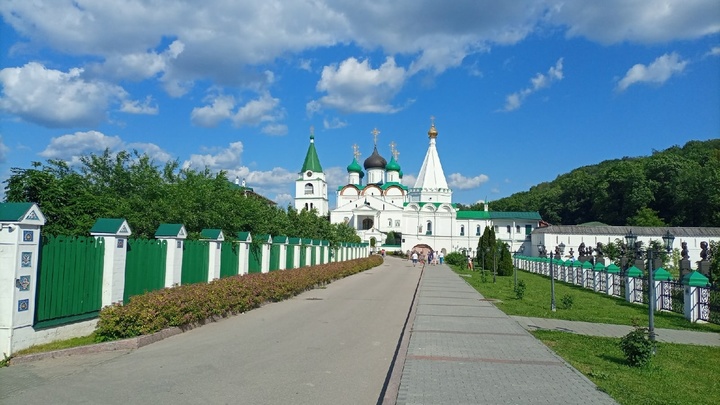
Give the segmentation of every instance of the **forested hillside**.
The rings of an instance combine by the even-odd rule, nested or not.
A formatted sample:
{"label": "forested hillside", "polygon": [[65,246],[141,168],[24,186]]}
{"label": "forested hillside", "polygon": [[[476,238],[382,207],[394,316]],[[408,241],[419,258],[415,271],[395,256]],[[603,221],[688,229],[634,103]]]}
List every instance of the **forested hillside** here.
{"label": "forested hillside", "polygon": [[43,233],[58,235],[87,235],[97,218],[123,218],[127,220],[135,237],[152,238],[160,223],[183,223],[192,238],[205,228],[221,228],[230,239],[239,231],[248,231],[254,234],[265,234],[329,240],[333,242],[360,242],[353,228],[343,224],[330,224],[328,220],[305,210],[299,212],[290,207],[286,210],[269,204],[262,198],[247,197],[227,180],[225,173],[212,173],[208,170],[180,169],[177,162],[169,162],[160,168],[148,156],[123,151],[112,155],[107,149],[104,154],[83,156],[79,166],[70,167],[64,161],[50,160],[44,164],[36,161],[30,169],[14,168],[5,188],[7,202],[37,202],[48,220]]}
{"label": "forested hillside", "polygon": [[[530,189],[490,203],[490,209],[497,211],[539,211],[543,219],[554,224],[579,224],[596,220],[611,225],[660,226],[687,226],[720,227],[720,138],[707,141],[690,141],[682,147],[677,146],[661,151],[656,151],[650,156],[604,161],[596,165],[582,167],[557,177],[554,181],[540,184]],[[469,209],[483,209],[476,205]]]}

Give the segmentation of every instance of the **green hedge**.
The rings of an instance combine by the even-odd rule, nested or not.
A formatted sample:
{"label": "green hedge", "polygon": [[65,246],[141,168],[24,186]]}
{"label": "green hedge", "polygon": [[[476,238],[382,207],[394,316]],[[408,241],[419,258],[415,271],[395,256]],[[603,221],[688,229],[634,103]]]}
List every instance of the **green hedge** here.
{"label": "green hedge", "polygon": [[327,283],[381,265],[383,258],[377,254],[369,257],[342,262],[337,262],[290,270],[231,277],[215,280],[207,284],[193,284],[164,289],[132,297],[127,305],[114,305],[103,308],[100,313],[96,333],[98,342],[127,338],[154,333],[169,327],[181,327],[204,322],[205,320],[215,316],[223,317],[247,311],[258,307],[267,302],[280,301]]}

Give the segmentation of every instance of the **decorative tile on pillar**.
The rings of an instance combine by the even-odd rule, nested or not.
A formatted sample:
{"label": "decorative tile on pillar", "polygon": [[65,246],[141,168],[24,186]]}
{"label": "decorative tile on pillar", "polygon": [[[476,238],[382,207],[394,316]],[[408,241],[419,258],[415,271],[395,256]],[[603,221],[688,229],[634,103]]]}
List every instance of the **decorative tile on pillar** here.
{"label": "decorative tile on pillar", "polygon": [[18,300],[18,312],[20,312],[27,311],[29,308],[29,299]]}
{"label": "decorative tile on pillar", "polygon": [[118,239],[117,240],[117,248],[119,248],[120,249],[124,247],[124,239],[120,238]]}
{"label": "decorative tile on pillar", "polygon": [[27,215],[25,219],[30,220],[39,220],[39,218],[36,212],[33,210]]}
{"label": "decorative tile on pillar", "polygon": [[21,255],[21,267],[31,267],[32,263],[32,252],[22,252]]}
{"label": "decorative tile on pillar", "polygon": [[29,274],[24,276],[20,276],[17,280],[16,278],[16,286],[19,290],[20,291],[28,291],[30,287],[30,278]]}
{"label": "decorative tile on pillar", "polygon": [[23,230],[23,241],[26,242],[33,242],[34,238],[34,232],[31,230]]}

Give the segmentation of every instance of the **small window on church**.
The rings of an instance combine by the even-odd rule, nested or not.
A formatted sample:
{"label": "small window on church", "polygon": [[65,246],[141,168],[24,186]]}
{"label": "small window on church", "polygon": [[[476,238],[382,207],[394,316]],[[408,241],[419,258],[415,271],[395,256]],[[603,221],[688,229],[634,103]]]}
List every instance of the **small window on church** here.
{"label": "small window on church", "polygon": [[432,222],[430,221],[428,221],[426,227],[426,235],[432,235]]}
{"label": "small window on church", "polygon": [[516,225],[516,233],[520,233],[521,231],[521,227],[520,225]]}
{"label": "small window on church", "polygon": [[497,233],[495,234],[499,233],[499,226],[497,225],[496,224],[493,228],[495,233]]}
{"label": "small window on church", "polygon": [[396,220],[395,222],[395,226],[398,227],[400,227],[400,220]]}
{"label": "small window on church", "polygon": [[481,228],[479,224],[476,228],[476,236],[482,235],[481,234]]}
{"label": "small window on church", "polygon": [[510,234],[511,232],[511,227],[509,224],[506,228],[507,233]]}
{"label": "small window on church", "polygon": [[464,225],[461,225],[460,228],[460,236],[464,236],[465,232],[465,228]]}
{"label": "small window on church", "polygon": [[305,195],[310,195],[314,194],[314,188],[312,184],[311,183],[307,183],[305,186],[304,191]]}
{"label": "small window on church", "polygon": [[391,227],[392,227],[392,219],[388,219],[388,226]]}

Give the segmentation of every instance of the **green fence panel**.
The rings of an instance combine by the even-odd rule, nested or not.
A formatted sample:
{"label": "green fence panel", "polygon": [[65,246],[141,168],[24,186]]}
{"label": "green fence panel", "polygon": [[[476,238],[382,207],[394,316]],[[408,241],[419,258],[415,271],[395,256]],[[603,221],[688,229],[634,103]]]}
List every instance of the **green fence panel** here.
{"label": "green fence panel", "polygon": [[285,268],[288,269],[293,269],[295,266],[294,261],[295,253],[295,249],[294,245],[288,245],[287,247],[286,260],[286,264]]}
{"label": "green fence panel", "polygon": [[124,297],[123,299],[126,304],[132,296],[139,295],[164,288],[165,284],[167,249],[167,241],[143,239],[128,239],[127,244],[127,251],[125,272]]}
{"label": "green fence panel", "polygon": [[209,261],[209,242],[205,241],[186,241],[183,244],[183,256],[181,276],[181,285],[206,282],[208,281]]}
{"label": "green fence panel", "polygon": [[104,238],[84,237],[48,236],[43,238],[39,262],[34,327],[42,327],[58,325],[96,317],[102,305],[102,287],[104,248]]}
{"label": "green fence panel", "polygon": [[317,264],[317,248],[314,246],[312,246],[310,250],[311,250],[310,265],[313,266]]}
{"label": "green fence panel", "polygon": [[232,242],[223,242],[221,246],[221,255],[220,278],[230,277],[238,274],[239,270],[239,244]]}
{"label": "green fence panel", "polygon": [[262,245],[251,244],[248,251],[249,255],[248,260],[248,273],[261,273],[262,264]]}
{"label": "green fence panel", "polygon": [[280,268],[279,263],[280,265],[280,255],[281,245],[279,244],[273,244],[272,246],[271,244],[270,255],[270,259],[269,270],[272,271],[278,270]]}
{"label": "green fence panel", "polygon": [[306,263],[307,249],[305,245],[300,245],[300,258],[299,267],[302,267],[306,266]]}

